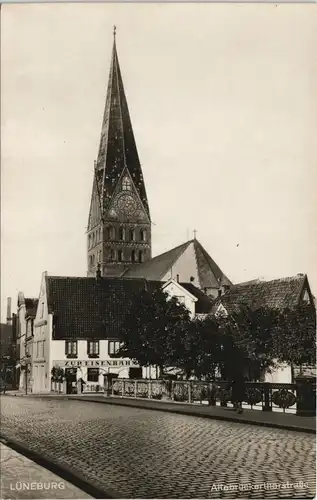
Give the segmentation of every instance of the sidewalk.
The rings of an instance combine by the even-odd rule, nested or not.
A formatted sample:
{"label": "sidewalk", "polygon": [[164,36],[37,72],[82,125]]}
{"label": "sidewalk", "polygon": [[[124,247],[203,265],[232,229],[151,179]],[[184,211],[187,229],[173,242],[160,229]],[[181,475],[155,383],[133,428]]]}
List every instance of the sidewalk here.
{"label": "sidewalk", "polygon": [[216,406],[177,403],[166,401],[142,400],[144,399],[97,396],[69,396],[69,399],[83,401],[134,407],[135,408],[143,408],[149,410],[161,411],[226,421],[263,426],[301,432],[316,433],[316,421],[315,417],[305,417],[297,416],[293,414],[276,412],[265,412],[261,410],[253,410],[245,409],[242,414],[238,414],[231,408],[227,408]]}
{"label": "sidewalk", "polygon": [[0,445],[0,453],[1,459],[0,463],[1,475],[1,481],[0,496],[1,500],[26,499],[30,499],[34,500],[41,499],[80,499],[93,498],[72,484],[53,473],[10,448],[1,442]]}

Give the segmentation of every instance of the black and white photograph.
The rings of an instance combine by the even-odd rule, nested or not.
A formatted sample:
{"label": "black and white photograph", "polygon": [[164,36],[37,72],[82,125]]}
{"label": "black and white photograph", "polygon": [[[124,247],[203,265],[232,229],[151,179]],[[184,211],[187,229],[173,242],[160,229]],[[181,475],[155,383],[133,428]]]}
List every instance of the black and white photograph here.
{"label": "black and white photograph", "polygon": [[1,261],[0,450],[1,500],[40,499],[314,499],[316,494],[316,405],[317,177],[317,4],[283,3],[83,3],[1,4]]}

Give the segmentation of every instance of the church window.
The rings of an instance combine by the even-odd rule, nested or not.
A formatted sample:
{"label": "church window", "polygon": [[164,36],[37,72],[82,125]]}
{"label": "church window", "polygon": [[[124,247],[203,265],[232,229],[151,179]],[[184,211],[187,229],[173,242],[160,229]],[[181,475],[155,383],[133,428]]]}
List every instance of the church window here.
{"label": "church window", "polygon": [[91,239],[91,235],[90,233],[88,240],[88,246],[90,249],[91,246],[91,242],[92,244]]}
{"label": "church window", "polygon": [[118,261],[121,262],[122,262],[122,250],[118,250]]}
{"label": "church window", "polygon": [[109,240],[113,240],[114,238],[114,228],[111,226],[110,225],[107,229],[107,239]]}
{"label": "church window", "polygon": [[101,241],[101,228],[99,228],[98,235],[98,241]]}
{"label": "church window", "polygon": [[146,241],[146,231],[143,229],[141,229],[140,233],[140,237],[141,241]]}
{"label": "church window", "polygon": [[131,191],[131,182],[129,178],[128,177],[124,177],[122,183],[122,190],[127,191]]}
{"label": "church window", "polygon": [[130,241],[135,241],[135,233],[134,229],[130,229],[129,236],[130,234]]}
{"label": "church window", "polygon": [[124,228],[120,227],[119,232],[119,238],[122,242],[125,238],[125,233]]}
{"label": "church window", "polygon": [[136,261],[136,254],[135,250],[132,250],[131,255],[131,261],[134,262]]}
{"label": "church window", "polygon": [[143,261],[143,253],[141,249],[138,254],[138,259],[141,264]]}
{"label": "church window", "polygon": [[115,260],[115,252],[116,251],[112,250],[110,252],[110,260],[113,261]]}
{"label": "church window", "polygon": [[95,233],[93,233],[92,240],[93,247],[95,244]]}

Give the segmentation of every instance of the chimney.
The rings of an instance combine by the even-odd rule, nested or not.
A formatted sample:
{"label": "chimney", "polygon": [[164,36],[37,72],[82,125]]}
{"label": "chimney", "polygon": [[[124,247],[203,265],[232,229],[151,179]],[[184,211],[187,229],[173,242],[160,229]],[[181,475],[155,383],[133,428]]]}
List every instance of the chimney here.
{"label": "chimney", "polygon": [[6,320],[8,325],[12,325],[12,321],[11,306],[11,297],[8,297],[7,300],[7,316]]}
{"label": "chimney", "polygon": [[100,263],[98,263],[96,273],[96,281],[98,281],[102,279],[101,272],[101,268]]}
{"label": "chimney", "polygon": [[176,278],[177,283],[179,283],[179,273],[178,275],[177,273]]}

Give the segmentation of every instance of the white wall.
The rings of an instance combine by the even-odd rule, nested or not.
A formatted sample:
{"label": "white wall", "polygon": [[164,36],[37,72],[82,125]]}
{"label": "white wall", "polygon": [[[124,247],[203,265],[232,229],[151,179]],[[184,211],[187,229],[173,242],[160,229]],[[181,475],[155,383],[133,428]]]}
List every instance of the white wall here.
{"label": "white wall", "polygon": [[161,281],[167,281],[171,279],[176,280],[179,274],[179,282],[190,282],[190,278],[194,277],[193,284],[199,288],[200,286],[198,274],[198,270],[196,261],[196,257],[193,244],[190,244],[173,265],[172,269],[168,271]]}
{"label": "white wall", "polygon": [[267,372],[265,375],[265,382],[276,383],[292,383],[292,374],[290,365],[280,363],[277,368],[270,373]]}
{"label": "white wall", "polygon": [[170,282],[165,285],[167,286],[164,286],[163,291],[167,293],[170,297],[184,297],[184,303],[185,307],[189,310],[191,317],[194,317],[195,313],[195,304],[197,300],[197,298],[192,296],[189,292],[178,283],[174,281],[170,281]]}
{"label": "white wall", "polygon": [[[49,362],[50,341],[51,331],[51,321],[48,312],[46,290],[46,280],[45,282],[46,273],[43,273],[42,278],[39,300],[36,316],[34,320],[33,356],[32,363],[32,393],[42,393],[49,392],[51,388]],[[44,343],[44,351],[37,352],[37,342]]]}

